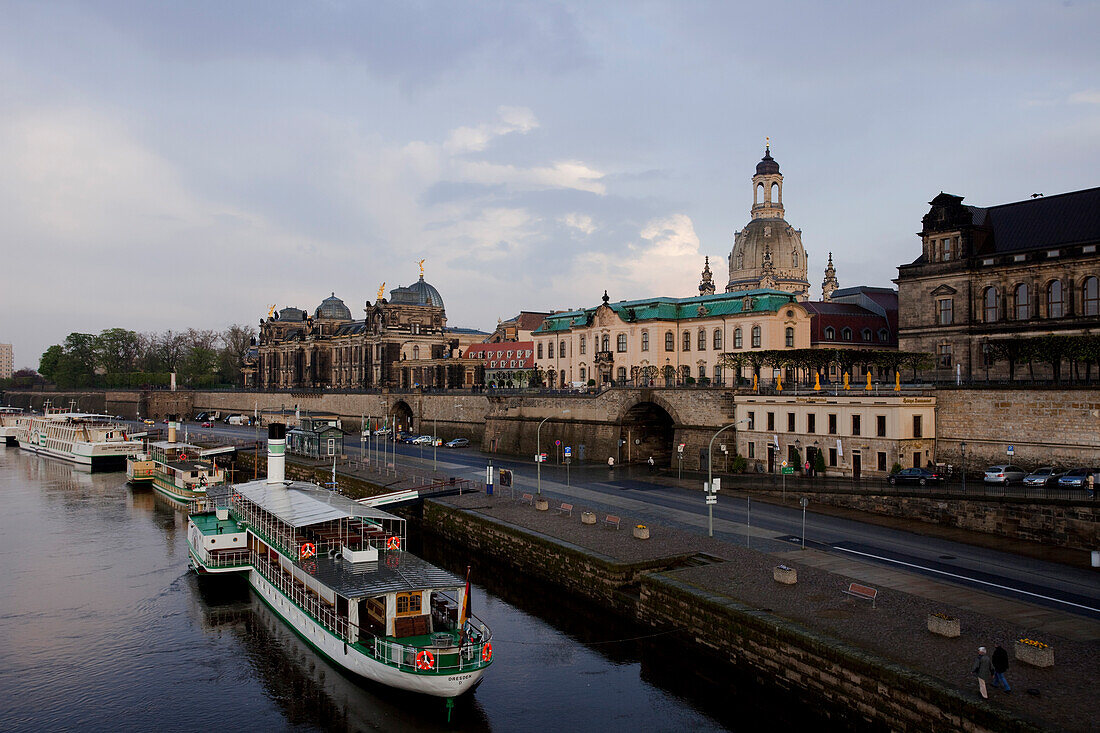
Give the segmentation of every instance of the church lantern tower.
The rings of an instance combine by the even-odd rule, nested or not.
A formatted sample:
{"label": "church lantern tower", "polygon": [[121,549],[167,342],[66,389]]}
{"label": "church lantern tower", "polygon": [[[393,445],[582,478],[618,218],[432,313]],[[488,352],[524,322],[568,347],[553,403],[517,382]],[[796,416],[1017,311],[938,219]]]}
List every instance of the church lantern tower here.
{"label": "church lantern tower", "polygon": [[832,253],[830,252],[828,258],[828,263],[824,273],[825,276],[822,285],[822,301],[830,301],[832,293],[839,288],[839,285],[832,259]]}

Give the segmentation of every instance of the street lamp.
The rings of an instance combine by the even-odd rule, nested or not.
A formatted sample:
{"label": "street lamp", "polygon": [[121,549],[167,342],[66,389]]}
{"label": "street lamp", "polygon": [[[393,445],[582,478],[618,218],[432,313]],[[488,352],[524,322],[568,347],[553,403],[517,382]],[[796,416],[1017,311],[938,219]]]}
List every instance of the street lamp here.
{"label": "street lamp", "polygon": [[[713,493],[712,489],[713,485],[712,456],[713,444],[718,435],[726,430],[734,427],[739,424],[749,422],[747,417],[725,426],[717,431],[712,437],[709,444],[707,456],[708,460],[708,474],[707,493]],[[709,536],[713,537],[713,505],[708,503],[708,528]]]}
{"label": "street lamp", "polygon": [[[539,424],[536,433],[536,454],[537,476],[537,494],[541,495],[541,450],[540,433],[542,425],[554,415],[550,415],[543,419]],[[559,414],[566,414],[570,413],[570,409],[562,409]]]}

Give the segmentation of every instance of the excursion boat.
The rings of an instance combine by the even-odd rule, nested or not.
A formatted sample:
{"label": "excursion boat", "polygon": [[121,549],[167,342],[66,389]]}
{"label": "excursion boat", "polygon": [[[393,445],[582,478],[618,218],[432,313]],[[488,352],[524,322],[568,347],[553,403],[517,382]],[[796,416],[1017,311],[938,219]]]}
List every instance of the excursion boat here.
{"label": "excursion boat", "polygon": [[16,438],[20,449],[36,454],[57,458],[88,467],[91,471],[110,470],[121,470],[125,465],[128,456],[135,455],[142,449],[140,441],[131,439],[127,434],[127,427],[107,415],[71,412],[48,412],[42,416],[30,415],[16,417]]}
{"label": "excursion boat", "polygon": [[168,440],[149,442],[142,452],[127,458],[126,465],[127,481],[135,485],[150,485],[159,493],[176,504],[185,507],[206,496],[207,488],[222,484],[226,481],[225,469],[217,465],[216,455],[234,450],[230,448],[204,449],[196,445],[177,441],[178,421],[173,415],[169,419]]}
{"label": "excursion boat", "polygon": [[18,425],[17,418],[23,415],[23,411],[21,408],[9,407],[0,407],[0,444],[12,446],[17,445],[17,438],[16,433]]}
{"label": "excursion boat", "polygon": [[187,536],[192,567],[201,575],[244,573],[259,597],[304,640],[339,667],[383,685],[447,699],[448,715],[454,699],[478,685],[493,656],[490,630],[469,612],[469,583],[406,551],[404,519],[314,484],[284,481],[285,425],[269,425],[268,479],[214,489],[189,517]]}

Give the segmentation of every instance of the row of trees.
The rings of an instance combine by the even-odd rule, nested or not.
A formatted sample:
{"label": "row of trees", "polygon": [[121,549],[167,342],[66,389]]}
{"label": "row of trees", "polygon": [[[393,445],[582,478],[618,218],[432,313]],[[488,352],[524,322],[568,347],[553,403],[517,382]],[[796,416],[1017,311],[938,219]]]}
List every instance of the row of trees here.
{"label": "row of trees", "polygon": [[1084,382],[1091,382],[1092,367],[1100,362],[1100,335],[1052,335],[1033,337],[1015,337],[988,341],[984,348],[985,363],[988,368],[998,361],[1008,362],[1010,380],[1015,380],[1017,365],[1027,365],[1030,380],[1035,380],[1035,367],[1036,363],[1049,368],[1051,378],[1056,383],[1063,381],[1062,366],[1068,363],[1070,371],[1069,379],[1082,382],[1081,367],[1084,367]]}
{"label": "row of trees", "polygon": [[739,378],[744,367],[749,366],[754,374],[760,375],[762,366],[774,369],[792,369],[812,382],[814,374],[818,374],[827,379],[831,367],[835,366],[839,374],[847,373],[854,379],[867,372],[882,372],[892,375],[896,372],[910,372],[913,381],[917,381],[919,371],[931,367],[934,363],[931,355],[923,352],[909,352],[894,350],[816,348],[812,349],[790,349],[724,353],[718,360],[723,369],[732,369]]}
{"label": "row of trees", "polygon": [[42,356],[38,370],[42,377],[63,388],[100,386],[117,387],[167,386],[172,372],[177,373],[177,382],[185,386],[200,387],[240,384],[241,367],[255,336],[255,329],[249,326],[234,325],[221,332],[212,329],[140,333],[120,328],[106,329],[99,334],[71,333],[62,344],[50,346]]}

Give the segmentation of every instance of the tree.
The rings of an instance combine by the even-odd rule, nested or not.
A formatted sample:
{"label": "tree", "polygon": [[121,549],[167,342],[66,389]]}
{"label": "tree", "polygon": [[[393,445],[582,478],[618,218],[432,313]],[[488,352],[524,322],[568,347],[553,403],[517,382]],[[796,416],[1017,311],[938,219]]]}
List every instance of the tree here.
{"label": "tree", "polygon": [[63,347],[63,352],[57,363],[53,376],[53,380],[57,385],[65,388],[91,386],[94,382],[95,376],[96,356],[95,345],[96,339],[94,335],[74,332],[67,337]]}
{"label": "tree", "polygon": [[112,328],[101,331],[95,342],[95,351],[98,365],[103,368],[105,374],[116,374],[132,372],[135,368],[140,352],[141,344],[137,333],[121,328]]}
{"label": "tree", "polygon": [[60,345],[52,345],[42,354],[38,371],[45,378],[52,381],[56,372],[60,360],[64,353],[64,348]]}

